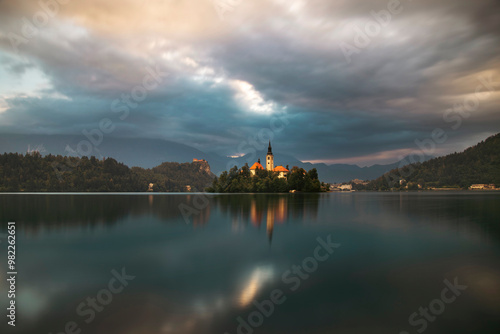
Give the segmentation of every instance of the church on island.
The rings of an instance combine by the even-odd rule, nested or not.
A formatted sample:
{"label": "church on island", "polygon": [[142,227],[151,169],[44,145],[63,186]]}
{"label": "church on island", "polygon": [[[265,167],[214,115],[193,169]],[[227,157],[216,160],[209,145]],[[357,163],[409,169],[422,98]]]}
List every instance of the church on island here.
{"label": "church on island", "polygon": [[[288,174],[289,170],[281,166],[274,167],[274,157],[272,151],[271,142],[269,141],[268,151],[266,157],[266,168],[264,168],[268,171],[272,171],[276,173],[277,173],[279,178],[286,178],[287,174]],[[254,163],[250,169],[251,176],[255,176],[258,169],[263,170],[264,170],[259,158],[257,162]]]}

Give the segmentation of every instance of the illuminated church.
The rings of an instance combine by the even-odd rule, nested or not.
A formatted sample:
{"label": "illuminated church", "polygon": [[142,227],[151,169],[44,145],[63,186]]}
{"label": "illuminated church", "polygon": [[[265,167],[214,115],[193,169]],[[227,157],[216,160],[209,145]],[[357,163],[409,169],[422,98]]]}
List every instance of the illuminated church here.
{"label": "illuminated church", "polygon": [[[274,167],[274,157],[272,151],[271,142],[269,141],[268,151],[266,157],[266,162],[265,162],[267,171],[272,171],[276,173],[278,173],[278,177],[280,178],[284,178],[288,175],[289,170],[281,166]],[[250,169],[250,172],[253,177],[256,173],[256,170],[260,169],[262,170],[264,169],[261,163],[259,157],[258,162],[254,163]]]}

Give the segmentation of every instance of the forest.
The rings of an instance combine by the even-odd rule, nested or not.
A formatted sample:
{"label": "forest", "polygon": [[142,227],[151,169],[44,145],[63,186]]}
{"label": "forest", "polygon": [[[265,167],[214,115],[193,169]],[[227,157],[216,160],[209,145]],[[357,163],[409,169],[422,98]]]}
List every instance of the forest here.
{"label": "forest", "polygon": [[94,157],[72,157],[49,155],[43,156],[37,152],[24,154],[8,153],[0,154],[0,192],[144,192],[149,190],[149,183],[153,183],[153,192],[180,192],[188,190],[195,191],[201,191],[212,182],[215,175],[211,173],[208,163],[204,162],[183,163],[171,162],[165,162],[158,166],[151,169],[136,167],[130,168],[112,158],[98,159]]}
{"label": "forest", "polygon": [[357,185],[352,187],[357,190],[373,190],[406,189],[410,190],[440,188],[450,188],[465,189],[474,184],[494,184],[500,188],[500,134],[496,134],[460,153],[456,152],[445,156],[432,159],[422,163],[411,164],[402,168],[395,169],[372,181],[365,186]]}

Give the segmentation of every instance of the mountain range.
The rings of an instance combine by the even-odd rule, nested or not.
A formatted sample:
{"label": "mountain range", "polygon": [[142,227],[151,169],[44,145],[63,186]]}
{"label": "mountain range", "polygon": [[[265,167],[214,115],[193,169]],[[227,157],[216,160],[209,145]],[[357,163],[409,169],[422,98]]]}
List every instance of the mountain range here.
{"label": "mountain range", "polygon": [[[110,157],[129,166],[136,166],[144,168],[152,168],[159,165],[163,162],[191,162],[194,158],[207,160],[210,165],[211,171],[217,175],[235,165],[240,167],[247,163],[251,166],[259,158],[264,159],[267,151],[260,151],[237,158],[224,157],[214,153],[205,152],[181,143],[159,139],[142,139],[105,137],[98,146],[93,146],[86,156],[95,156],[100,159]],[[275,164],[292,167],[296,166],[309,170],[316,167],[321,181],[332,183],[343,182],[355,179],[368,180],[374,179],[387,172],[400,166],[400,161],[384,165],[377,164],[367,167],[360,167],[354,164],[331,164],[303,162],[292,156],[275,152]],[[37,150],[43,155],[48,154],[68,156],[78,156],[77,151],[78,144],[83,140],[87,139],[82,135],[78,136],[70,135],[34,135],[0,134],[0,152],[25,153],[29,150]],[[82,145],[82,151],[89,149]]]}

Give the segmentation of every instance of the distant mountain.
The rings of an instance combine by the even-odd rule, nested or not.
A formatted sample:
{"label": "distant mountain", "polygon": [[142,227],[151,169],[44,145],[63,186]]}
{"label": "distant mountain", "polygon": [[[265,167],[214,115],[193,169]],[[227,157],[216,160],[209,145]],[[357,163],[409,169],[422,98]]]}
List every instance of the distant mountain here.
{"label": "distant mountain", "polygon": [[[411,164],[402,169],[394,169],[371,182],[368,186],[369,189],[378,190],[383,190],[391,188],[399,188],[403,186],[408,185],[410,189],[414,188],[418,189],[418,185],[424,188],[441,187],[455,187],[466,188],[473,184],[493,184],[500,187],[500,133],[499,133],[459,153],[455,153],[432,159],[422,163]],[[404,184],[400,186],[399,180]]]}
{"label": "distant mountain", "polygon": [[[222,157],[213,153],[208,153],[180,143],[158,139],[113,138],[104,136],[101,144],[94,148],[87,156],[95,156],[100,159],[104,157],[111,157],[129,166],[136,166],[144,168],[152,168],[164,162],[192,162],[193,158],[207,160],[213,173],[219,174],[235,165],[241,167],[246,163],[252,165],[260,157],[263,162],[267,151],[260,151],[253,155],[249,154],[238,158]],[[301,161],[292,156],[275,152],[275,165],[280,165],[292,167],[296,166],[309,170],[313,168],[317,169],[321,181],[332,183],[349,181],[354,179],[371,180],[399,166],[400,162],[384,165],[375,165],[363,168],[353,164],[339,164],[327,165],[323,163],[314,164]],[[82,135],[77,136],[63,135],[18,135],[0,134],[0,152],[26,153],[28,148],[39,149],[42,155],[49,154],[68,156],[79,156],[72,150],[77,150],[78,143],[83,140],[88,140]]]}
{"label": "distant mountain", "polygon": [[[315,164],[301,161],[292,156],[278,153],[274,153],[274,157],[275,165],[282,165],[286,167],[287,165],[291,168],[295,166],[309,170],[313,168],[317,169],[321,181],[331,183],[346,182],[355,179],[368,180],[372,180],[389,171],[400,166],[400,162],[399,161],[391,164],[383,165],[376,164],[368,167],[362,167],[352,164],[337,164],[327,165],[323,163],[317,163]],[[247,162],[250,166],[260,158],[263,162],[268,151],[260,151],[255,154],[248,154],[238,158],[230,159],[229,166],[235,165],[241,167]],[[401,161],[409,161],[406,158]],[[430,159],[431,157],[426,158]]]}

